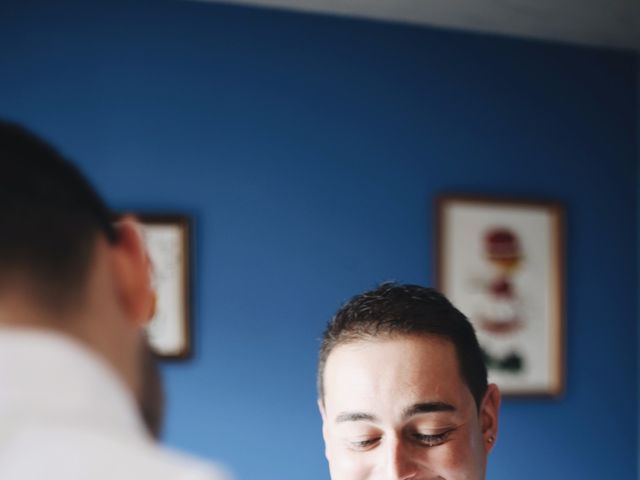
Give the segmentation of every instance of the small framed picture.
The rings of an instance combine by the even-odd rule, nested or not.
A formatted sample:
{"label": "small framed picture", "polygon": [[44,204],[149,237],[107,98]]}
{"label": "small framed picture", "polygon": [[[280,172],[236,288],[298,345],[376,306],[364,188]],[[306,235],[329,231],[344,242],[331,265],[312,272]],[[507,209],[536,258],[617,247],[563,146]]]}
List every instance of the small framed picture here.
{"label": "small framed picture", "polygon": [[141,224],[153,268],[153,284],[156,295],[156,304],[155,313],[147,329],[150,344],[155,353],[162,358],[181,359],[189,357],[191,353],[190,290],[190,239],[191,223],[187,216],[179,215],[141,214],[137,216]]}
{"label": "small framed picture", "polygon": [[529,395],[558,396],[564,389],[564,297],[563,286],[564,278],[563,237],[564,211],[559,205],[551,202],[515,201],[465,196],[442,196],[437,199],[436,226],[436,275],[438,288],[470,319],[476,331],[488,369],[489,381],[497,384],[505,395]]}

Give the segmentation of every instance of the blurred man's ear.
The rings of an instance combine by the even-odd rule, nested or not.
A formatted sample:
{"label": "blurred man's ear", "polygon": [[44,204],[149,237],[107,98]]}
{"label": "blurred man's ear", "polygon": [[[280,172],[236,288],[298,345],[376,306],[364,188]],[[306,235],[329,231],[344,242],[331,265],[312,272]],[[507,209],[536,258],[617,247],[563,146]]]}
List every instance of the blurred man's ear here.
{"label": "blurred man's ear", "polygon": [[480,410],[480,417],[482,432],[485,448],[485,452],[489,453],[495,444],[497,438],[499,410],[501,399],[500,392],[496,384],[489,384],[482,402]]}
{"label": "blurred man's ear", "polygon": [[150,320],[153,315],[155,307],[155,294],[152,288],[151,279],[151,265],[149,257],[141,230],[135,218],[131,216],[125,216],[117,223],[118,239],[116,243],[110,246],[113,255],[116,286],[117,292],[124,310],[132,324],[142,327]]}

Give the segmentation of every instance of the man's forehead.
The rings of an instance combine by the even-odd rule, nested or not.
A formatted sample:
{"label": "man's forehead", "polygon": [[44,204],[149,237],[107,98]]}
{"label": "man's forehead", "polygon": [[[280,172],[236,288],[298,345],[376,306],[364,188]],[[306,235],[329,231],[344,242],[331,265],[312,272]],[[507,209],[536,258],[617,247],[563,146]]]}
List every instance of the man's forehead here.
{"label": "man's forehead", "polygon": [[336,345],[327,357],[327,364],[339,362],[359,356],[373,356],[383,354],[390,358],[402,356],[407,357],[425,358],[432,361],[445,362],[455,367],[459,366],[456,354],[455,346],[451,340],[443,336],[431,334],[384,334],[377,336],[370,336],[349,341]]}
{"label": "man's forehead", "polygon": [[437,336],[405,336],[400,336],[366,339],[340,345],[333,350],[328,358],[324,374],[325,394],[347,397],[357,395],[377,396],[385,394],[388,388],[402,389],[405,393],[412,392],[416,398],[438,394],[443,394],[457,389],[461,382],[455,349],[451,341]]}

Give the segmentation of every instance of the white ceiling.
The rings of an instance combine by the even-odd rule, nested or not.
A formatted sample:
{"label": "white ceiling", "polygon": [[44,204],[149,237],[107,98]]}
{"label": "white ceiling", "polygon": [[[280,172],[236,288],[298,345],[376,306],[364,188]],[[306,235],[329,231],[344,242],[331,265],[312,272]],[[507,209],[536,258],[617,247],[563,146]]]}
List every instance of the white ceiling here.
{"label": "white ceiling", "polygon": [[640,52],[640,0],[204,0],[209,1],[221,1],[228,4],[238,4],[290,9],[300,11],[349,16],[492,33],[573,43],[586,45],[630,49]]}

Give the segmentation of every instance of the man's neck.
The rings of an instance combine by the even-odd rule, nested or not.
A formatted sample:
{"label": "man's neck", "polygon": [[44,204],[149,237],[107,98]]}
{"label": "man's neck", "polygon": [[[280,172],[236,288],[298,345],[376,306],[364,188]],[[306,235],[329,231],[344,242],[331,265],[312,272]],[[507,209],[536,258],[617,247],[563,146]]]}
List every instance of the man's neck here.
{"label": "man's neck", "polygon": [[130,347],[125,349],[113,322],[106,321],[99,312],[94,315],[84,309],[77,308],[53,312],[32,296],[22,290],[15,289],[11,291],[4,291],[0,297],[0,328],[6,328],[57,333],[65,335],[79,342],[105,360],[117,373],[131,391],[137,396],[140,382],[135,354]]}

